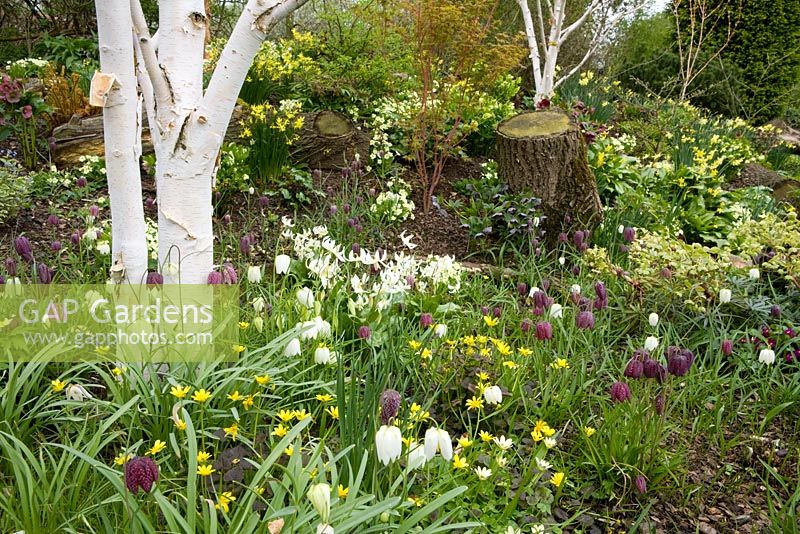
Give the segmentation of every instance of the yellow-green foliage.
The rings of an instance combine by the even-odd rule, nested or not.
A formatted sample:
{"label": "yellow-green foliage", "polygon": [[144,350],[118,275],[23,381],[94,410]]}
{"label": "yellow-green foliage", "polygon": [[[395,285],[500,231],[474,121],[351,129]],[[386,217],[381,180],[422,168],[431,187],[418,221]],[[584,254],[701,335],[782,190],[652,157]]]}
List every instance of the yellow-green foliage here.
{"label": "yellow-green foliage", "polygon": [[795,284],[800,286],[800,222],[795,212],[791,212],[782,219],[772,213],[767,214],[758,220],[748,220],[734,229],[730,236],[728,246],[730,251],[748,259],[753,258],[759,254],[774,253],[773,257],[761,264],[762,269],[774,270],[782,275]]}
{"label": "yellow-green foliage", "polygon": [[28,192],[28,179],[10,172],[0,169],[0,224],[16,216],[21,203],[26,199]]}

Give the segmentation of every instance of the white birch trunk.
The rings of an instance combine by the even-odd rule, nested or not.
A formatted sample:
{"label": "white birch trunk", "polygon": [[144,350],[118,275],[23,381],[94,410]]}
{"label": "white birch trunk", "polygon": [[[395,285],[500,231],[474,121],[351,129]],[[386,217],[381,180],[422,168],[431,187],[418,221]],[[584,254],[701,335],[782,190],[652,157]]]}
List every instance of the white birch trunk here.
{"label": "white birch trunk", "polygon": [[128,0],[104,0],[96,3],[101,70],[104,74],[113,75],[115,81],[106,95],[103,113],[104,128],[105,158],[112,222],[112,265],[117,267],[116,273],[123,273],[131,283],[142,283],[146,274],[148,258],[146,242],[139,162],[140,143],[136,136],[141,119],[133,57],[131,19]]}

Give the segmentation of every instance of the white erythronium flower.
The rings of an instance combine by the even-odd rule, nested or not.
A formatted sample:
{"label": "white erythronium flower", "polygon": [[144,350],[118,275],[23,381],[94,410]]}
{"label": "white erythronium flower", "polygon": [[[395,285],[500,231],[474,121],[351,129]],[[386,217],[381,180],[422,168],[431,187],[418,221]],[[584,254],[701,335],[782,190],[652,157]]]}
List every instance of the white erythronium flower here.
{"label": "white erythronium flower", "polygon": [[93,395],[86,390],[82,385],[74,384],[67,387],[65,391],[66,399],[74,401],[83,401],[87,399],[93,398]]}
{"label": "white erythronium flower", "polygon": [[446,461],[450,461],[453,456],[453,451],[451,438],[448,432],[444,430],[435,427],[431,427],[426,431],[424,439],[424,448],[426,459],[431,461],[438,451]]}
{"label": "white erythronium flower", "polygon": [[537,468],[541,471],[545,471],[549,470],[552,466],[553,465],[542,458],[537,457],[536,460]]}
{"label": "white erythronium flower", "polygon": [[412,243],[413,235],[406,235],[405,229],[399,236],[403,245],[407,248],[411,250],[418,248],[416,244]]}
{"label": "white erythronium flower", "polygon": [[557,440],[554,438],[550,437],[546,437],[543,441],[545,445],[548,449],[550,449],[554,448],[557,444]]}
{"label": "white erythronium flower", "polygon": [[760,277],[760,272],[758,268],[751,268],[748,273],[750,279],[755,280],[759,279]]}
{"label": "white erythronium flower", "polygon": [[299,355],[301,353],[301,349],[300,340],[297,338],[293,338],[286,346],[282,354],[287,357],[291,357]]}
{"label": "white erythronium flower", "polygon": [[724,288],[719,290],[719,299],[722,304],[728,303],[730,302],[732,297],[732,293],[730,289]]}
{"label": "white erythronium flower", "polygon": [[402,450],[402,437],[400,429],[396,426],[382,425],[375,435],[376,449],[377,455],[380,462],[386,465],[400,457]]}
{"label": "white erythronium flower", "polygon": [[288,273],[291,261],[291,259],[288,255],[283,254],[276,256],[274,265],[275,267],[275,272],[278,274],[284,274]]}
{"label": "white erythronium flower", "polygon": [[334,354],[328,347],[324,345],[320,345],[315,351],[314,360],[316,364],[325,365],[330,364],[335,362]]}
{"label": "white erythronium flower", "polygon": [[473,469],[480,480],[486,480],[492,476],[492,471],[490,468],[482,467],[477,467]]}
{"label": "white erythronium flower", "polygon": [[262,271],[260,266],[256,266],[250,265],[252,266],[248,266],[247,274],[247,278],[250,283],[260,283],[262,279]]}
{"label": "white erythronium flower", "polygon": [[444,324],[435,324],[433,331],[435,337],[440,338],[444,337],[446,335],[447,331],[447,326]]}
{"label": "white erythronium flower", "polygon": [[549,311],[550,317],[555,318],[562,318],[563,316],[563,306],[557,303],[555,303],[550,306]]}
{"label": "white erythronium flower", "polygon": [[759,354],[759,362],[760,362],[766,365],[772,365],[775,361],[775,352],[770,349],[762,349]]}
{"label": "white erythronium flower", "polygon": [[650,326],[655,327],[658,325],[659,319],[659,315],[654,312],[649,314],[648,321],[650,325]]}
{"label": "white erythronium flower", "polygon": [[502,392],[499,386],[493,385],[494,386],[489,386],[484,389],[484,398],[487,404],[492,405],[500,404],[502,401]]}
{"label": "white erythronium flower", "polygon": [[427,461],[427,457],[425,455],[424,446],[418,442],[412,442],[409,448],[407,463],[407,470],[413,470],[424,466]]}
{"label": "white erythronium flower", "polygon": [[329,485],[325,483],[320,483],[311,486],[307,494],[308,498],[319,515],[323,523],[328,523],[330,519],[330,507],[331,489]]}
{"label": "white erythronium flower", "polygon": [[306,287],[301,287],[297,292],[296,298],[298,303],[307,308],[313,308],[315,300],[314,294],[312,290]]}
{"label": "white erythronium flower", "polygon": [[659,344],[659,339],[653,336],[648,336],[645,341],[644,347],[647,351],[651,352],[657,348]]}
{"label": "white erythronium flower", "polygon": [[513,440],[504,436],[500,436],[493,439],[494,443],[502,450],[506,450],[510,449],[513,445]]}

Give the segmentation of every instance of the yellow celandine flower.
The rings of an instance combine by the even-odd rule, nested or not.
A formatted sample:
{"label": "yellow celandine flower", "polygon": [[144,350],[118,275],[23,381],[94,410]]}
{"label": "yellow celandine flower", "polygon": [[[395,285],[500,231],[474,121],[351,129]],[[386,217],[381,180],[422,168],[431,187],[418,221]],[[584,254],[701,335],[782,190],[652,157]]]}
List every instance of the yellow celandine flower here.
{"label": "yellow celandine flower", "polygon": [[212,394],[204,389],[200,389],[195,392],[192,396],[192,400],[199,403],[204,403],[212,397]]}
{"label": "yellow celandine flower", "polygon": [[127,369],[127,367],[119,368],[121,367],[115,367],[112,369],[112,373],[116,376],[121,376]]}
{"label": "yellow celandine flower", "polygon": [[478,343],[483,345],[487,344],[489,340],[488,336],[482,335],[481,335],[476,338]]}
{"label": "yellow celandine flower", "polygon": [[513,349],[505,342],[501,340],[496,340],[495,346],[497,350],[501,356],[507,356],[513,353]]}
{"label": "yellow celandine flower", "polygon": [[305,409],[301,409],[303,410],[295,410],[293,413],[294,418],[298,421],[301,421],[311,416],[311,414],[307,413]]}
{"label": "yellow celandine flower", "polygon": [[409,496],[407,499],[408,501],[413,503],[416,507],[421,507],[424,505],[424,501],[422,498],[414,496]]}
{"label": "yellow celandine flower", "polygon": [[592,427],[586,425],[583,429],[584,432],[587,437],[590,437],[596,433],[596,429]]}
{"label": "yellow celandine flower", "polygon": [[536,423],[534,427],[533,432],[541,433],[547,435],[552,435],[552,433],[547,434],[546,430],[550,429],[548,423],[543,420],[539,419]]}
{"label": "yellow celandine flower", "polygon": [[197,465],[197,475],[206,477],[212,475],[215,471],[215,470],[211,465],[207,464]]}
{"label": "yellow celandine flower", "polygon": [[465,449],[469,447],[473,444],[473,441],[468,438],[469,437],[463,436],[457,440],[457,441],[460,446]]}
{"label": "yellow celandine flower", "polygon": [[499,323],[499,319],[494,317],[491,317],[487,315],[484,315],[483,318],[484,323],[489,327],[493,327],[497,325]]}
{"label": "yellow celandine flower", "polygon": [[234,353],[238,354],[242,353],[245,349],[246,348],[242,345],[239,345],[237,344],[232,346],[232,349]]}
{"label": "yellow celandine flower", "polygon": [[284,454],[290,457],[291,457],[294,451],[293,446],[289,446],[284,450]]}
{"label": "yellow celandine flower", "polygon": [[424,359],[431,359],[432,357],[432,352],[429,348],[425,348],[421,353],[421,357]]}
{"label": "yellow celandine flower", "polygon": [[556,361],[550,364],[552,368],[557,369],[569,369],[570,365],[566,359],[562,358],[558,358]]}
{"label": "yellow celandine flower", "polygon": [[167,444],[164,441],[160,440],[156,440],[153,445],[147,452],[147,454],[154,455],[160,452],[165,449]]}
{"label": "yellow celandine flower", "polygon": [[550,479],[550,481],[554,486],[559,487],[561,486],[564,481],[566,475],[562,472],[555,472]]}
{"label": "yellow celandine flower", "polygon": [[115,457],[114,462],[114,464],[118,466],[122,466],[133,458],[133,455],[129,453],[121,452]]}
{"label": "yellow celandine flower", "polygon": [[64,390],[67,385],[67,383],[57,379],[51,381],[51,383],[52,391],[57,393],[62,391],[63,390]]}
{"label": "yellow celandine flower", "polygon": [[511,360],[507,360],[503,362],[503,366],[510,369],[515,369],[518,367],[517,363]]}
{"label": "yellow celandine flower", "polygon": [[462,343],[465,345],[470,347],[475,345],[475,337],[470,335],[471,336],[464,336],[462,339]]}
{"label": "yellow celandine flower", "polygon": [[176,419],[172,421],[177,430],[182,431],[186,430],[187,426],[186,422],[181,419]]}
{"label": "yellow celandine flower", "polygon": [[518,352],[521,356],[526,357],[531,355],[533,351],[529,349],[524,347],[521,347],[517,349]]}
{"label": "yellow celandine flower", "polygon": [[227,398],[232,401],[236,402],[243,398],[238,391],[237,389],[234,393],[227,395]]}
{"label": "yellow celandine flower", "polygon": [[288,428],[282,424],[279,424],[271,433],[271,434],[280,438],[284,437],[288,432]]}
{"label": "yellow celandine flower", "polygon": [[534,442],[538,443],[544,439],[544,436],[542,435],[542,431],[534,430],[531,432],[531,436]]}
{"label": "yellow celandine flower", "polygon": [[254,405],[254,398],[255,396],[251,394],[252,395],[248,395],[245,399],[242,400],[243,409],[248,410]]}
{"label": "yellow celandine flower", "polygon": [[415,340],[410,340],[409,339],[408,344],[411,349],[415,351],[417,350],[421,347],[421,343]]}
{"label": "yellow celandine flower", "polygon": [[258,375],[254,377],[256,381],[259,385],[266,385],[271,379],[272,378],[268,375]]}
{"label": "yellow celandine flower", "polygon": [[327,408],[326,411],[334,420],[338,420],[339,418],[339,411],[338,407],[333,406]]}
{"label": "yellow celandine flower", "polygon": [[223,429],[225,433],[226,436],[229,436],[235,441],[237,437],[238,433],[238,425],[237,423],[233,423],[232,425]]}
{"label": "yellow celandine flower", "polygon": [[488,347],[484,347],[480,349],[479,354],[482,357],[490,357],[491,355],[491,351]]}
{"label": "yellow celandine flower", "polygon": [[482,382],[485,382],[489,380],[490,377],[488,373],[484,372],[480,372],[477,374],[477,378]]}
{"label": "yellow celandine flower", "polygon": [[457,454],[456,453],[453,457],[453,465],[454,469],[465,469],[469,467],[469,463],[464,459]]}
{"label": "yellow celandine flower", "polygon": [[484,404],[482,399],[478,397],[474,396],[467,400],[466,403],[467,409],[470,410],[476,409],[479,410],[483,408]]}
{"label": "yellow celandine flower", "polygon": [[329,402],[333,400],[333,396],[330,394],[318,394],[316,395],[316,399],[320,402],[325,403]]}
{"label": "yellow celandine flower", "polygon": [[224,492],[218,497],[218,501],[214,508],[218,509],[222,509],[224,513],[228,513],[230,510],[229,504],[237,499],[231,492]]}
{"label": "yellow celandine flower", "polygon": [[184,399],[191,389],[191,386],[183,386],[185,387],[177,386],[172,386],[170,392],[173,396],[179,399]]}
{"label": "yellow celandine flower", "polygon": [[248,322],[242,321],[238,323],[239,328],[243,330],[247,329],[250,325],[250,323]]}
{"label": "yellow celandine flower", "polygon": [[108,346],[99,346],[94,349],[95,353],[101,356],[105,356],[109,354],[112,347]]}
{"label": "yellow celandine flower", "polygon": [[340,499],[346,499],[349,493],[349,487],[343,487],[343,485],[339,483],[337,490],[337,494]]}
{"label": "yellow celandine flower", "polygon": [[199,451],[197,455],[196,459],[198,463],[206,463],[210,460],[211,456],[211,454],[207,452],[203,451]]}
{"label": "yellow celandine flower", "polygon": [[479,434],[481,441],[485,442],[489,442],[493,440],[494,436],[490,433],[486,431],[480,431]]}
{"label": "yellow celandine flower", "polygon": [[457,341],[455,340],[449,339],[444,342],[451,348],[455,348],[457,344]]}
{"label": "yellow celandine flower", "polygon": [[285,423],[293,420],[295,415],[294,411],[290,410],[280,410],[277,415],[280,420]]}

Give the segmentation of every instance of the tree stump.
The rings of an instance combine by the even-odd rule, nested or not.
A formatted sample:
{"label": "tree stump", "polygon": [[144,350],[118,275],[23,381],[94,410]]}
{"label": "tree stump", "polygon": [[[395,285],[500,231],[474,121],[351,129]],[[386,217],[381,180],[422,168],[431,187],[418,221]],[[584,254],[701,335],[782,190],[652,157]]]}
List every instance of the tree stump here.
{"label": "tree stump", "polygon": [[350,166],[357,154],[363,162],[369,156],[369,136],[364,132],[358,129],[352,121],[344,115],[331,111],[321,111],[313,113],[304,114],[304,124],[299,134],[299,138],[295,143],[292,156],[295,161],[305,163],[312,169],[337,170]]}
{"label": "tree stump", "polygon": [[570,121],[566,114],[554,111],[523,112],[502,122],[497,126],[496,155],[499,177],[516,193],[529,192],[541,200],[541,209],[546,218],[543,225],[549,240],[554,239],[562,229],[568,217],[575,223],[588,226],[598,222],[603,216],[595,178],[588,164],[585,142],[578,126]]}

